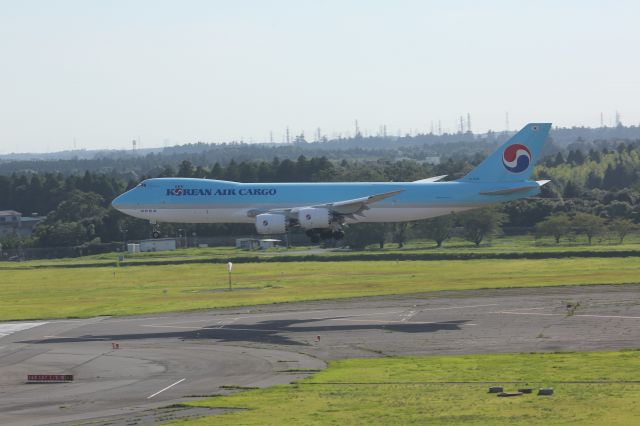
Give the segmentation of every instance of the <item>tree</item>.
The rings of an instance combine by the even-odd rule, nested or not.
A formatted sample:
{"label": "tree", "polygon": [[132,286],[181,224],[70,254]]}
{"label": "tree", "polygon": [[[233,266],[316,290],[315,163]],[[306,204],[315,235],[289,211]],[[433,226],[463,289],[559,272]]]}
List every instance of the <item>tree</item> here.
{"label": "tree", "polygon": [[419,222],[417,226],[420,233],[425,237],[436,242],[438,248],[442,247],[443,242],[451,237],[451,233],[454,223],[454,216],[449,214],[437,217],[424,221]]}
{"label": "tree", "polygon": [[359,224],[355,224],[350,226],[345,229],[345,243],[350,247],[354,249],[362,249],[371,244],[378,244],[381,249],[384,248],[384,244],[386,243],[387,233],[387,224],[383,223],[361,223]]}
{"label": "tree", "polygon": [[183,160],[180,164],[178,168],[178,174],[177,172],[178,177],[184,177],[186,178],[193,177],[195,171],[193,166],[191,162],[187,160]]}
{"label": "tree", "polygon": [[545,236],[553,236],[557,244],[560,242],[561,237],[569,233],[571,226],[570,218],[565,214],[556,214],[548,217],[536,225],[536,235]]}
{"label": "tree", "polygon": [[52,224],[40,224],[35,230],[35,235],[41,245],[47,247],[67,247],[76,246],[91,240],[95,236],[90,234],[79,222],[56,222]]}
{"label": "tree", "polygon": [[394,223],[390,225],[391,230],[392,242],[397,243],[399,248],[402,248],[409,237],[413,228],[413,224],[409,222],[397,222],[399,223]]}
{"label": "tree", "polygon": [[564,199],[565,198],[577,198],[581,196],[581,192],[582,192],[579,186],[572,181],[570,179],[565,186],[563,194]]}
{"label": "tree", "polygon": [[577,233],[586,235],[588,239],[588,243],[591,244],[593,237],[601,233],[604,229],[604,219],[598,216],[588,213],[581,212],[577,212],[573,219],[573,225],[576,232]]}
{"label": "tree", "polygon": [[622,218],[629,217],[633,211],[633,207],[630,203],[621,201],[613,200],[606,208],[606,212],[610,218]]}
{"label": "tree", "polygon": [[493,235],[498,231],[505,219],[505,215],[494,208],[489,207],[476,210],[462,215],[462,221],[464,229],[464,238],[472,242],[478,247],[484,239]]}
{"label": "tree", "polygon": [[75,190],[70,195],[67,200],[61,202],[58,206],[47,218],[47,222],[52,223],[57,221],[70,222],[76,221],[101,220],[106,213],[106,209],[102,207],[104,200],[101,196],[93,192],[86,192]]}
{"label": "tree", "polygon": [[610,229],[615,233],[616,233],[619,239],[619,243],[622,244],[624,239],[628,234],[630,232],[639,228],[634,222],[629,219],[622,218],[620,219],[616,219],[612,221],[610,225]]}

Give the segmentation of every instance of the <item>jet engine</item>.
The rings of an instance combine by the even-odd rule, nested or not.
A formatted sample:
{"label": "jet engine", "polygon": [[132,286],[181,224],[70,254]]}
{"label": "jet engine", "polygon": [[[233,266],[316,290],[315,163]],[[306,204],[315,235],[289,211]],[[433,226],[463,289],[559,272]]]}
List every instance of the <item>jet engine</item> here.
{"label": "jet engine", "polygon": [[328,209],[322,208],[303,208],[298,210],[298,221],[301,227],[305,229],[312,229],[327,228],[331,227],[332,216]]}
{"label": "jet engine", "polygon": [[287,220],[285,215],[279,214],[264,213],[256,216],[256,220],[255,224],[257,232],[260,234],[281,234],[286,232],[287,224]]}

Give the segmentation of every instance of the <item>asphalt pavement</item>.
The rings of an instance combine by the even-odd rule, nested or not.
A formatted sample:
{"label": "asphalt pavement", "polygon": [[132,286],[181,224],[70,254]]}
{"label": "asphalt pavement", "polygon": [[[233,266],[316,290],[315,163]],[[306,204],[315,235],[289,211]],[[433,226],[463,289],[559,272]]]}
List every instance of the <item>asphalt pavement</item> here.
{"label": "asphalt pavement", "polygon": [[[621,285],[466,291],[285,304],[142,316],[0,323],[0,425],[83,424],[127,424],[136,419],[137,424],[149,424],[169,416],[161,407],[205,396],[234,392],[243,387],[262,387],[291,382],[323,368],[328,360],[355,357],[372,357],[392,355],[428,355],[513,352],[609,350],[640,347],[640,286]],[[74,382],[51,384],[26,384],[27,374],[74,374]],[[176,418],[190,413],[176,410]],[[216,414],[201,410],[193,415]]]}

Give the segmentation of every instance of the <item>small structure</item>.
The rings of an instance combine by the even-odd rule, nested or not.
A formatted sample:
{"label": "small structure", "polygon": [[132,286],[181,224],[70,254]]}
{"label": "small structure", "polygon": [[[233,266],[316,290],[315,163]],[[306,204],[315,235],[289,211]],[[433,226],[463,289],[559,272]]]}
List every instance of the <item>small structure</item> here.
{"label": "small structure", "polygon": [[260,248],[260,243],[258,239],[250,238],[237,238],[235,247],[241,249],[246,250],[252,250]]}
{"label": "small structure", "polygon": [[277,239],[260,239],[259,242],[259,248],[262,249],[269,249],[275,247],[277,247],[280,242],[281,244],[281,240]]}
{"label": "small structure", "polygon": [[140,252],[154,252],[161,251],[176,250],[176,240],[172,238],[162,238],[158,239],[143,240],[139,242],[139,246]]}
{"label": "small structure", "polygon": [[132,254],[139,253],[141,252],[140,244],[133,243],[129,243],[128,245],[127,243],[127,249],[128,253]]}

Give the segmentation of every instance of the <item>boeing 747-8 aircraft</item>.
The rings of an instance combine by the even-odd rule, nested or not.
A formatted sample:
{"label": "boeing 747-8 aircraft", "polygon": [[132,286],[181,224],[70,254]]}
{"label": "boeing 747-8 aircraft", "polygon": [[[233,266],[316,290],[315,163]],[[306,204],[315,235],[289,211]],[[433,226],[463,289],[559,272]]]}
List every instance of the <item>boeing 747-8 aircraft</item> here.
{"label": "boeing 747-8 aircraft", "polygon": [[[439,182],[444,175],[412,182],[305,183],[243,183],[205,179],[181,178],[161,178],[147,179],[134,188],[113,200],[112,205],[123,213],[155,223],[162,222],[199,223],[254,223],[259,234],[281,234],[291,227],[302,227],[314,241],[324,238],[343,238],[343,224],[361,222],[397,222],[419,220],[537,195],[546,181],[531,181],[530,177],[551,127],[551,123],[530,123],[464,177],[455,181]],[[154,237],[160,237],[157,228],[153,232]]]}

